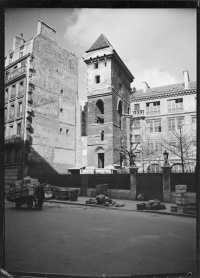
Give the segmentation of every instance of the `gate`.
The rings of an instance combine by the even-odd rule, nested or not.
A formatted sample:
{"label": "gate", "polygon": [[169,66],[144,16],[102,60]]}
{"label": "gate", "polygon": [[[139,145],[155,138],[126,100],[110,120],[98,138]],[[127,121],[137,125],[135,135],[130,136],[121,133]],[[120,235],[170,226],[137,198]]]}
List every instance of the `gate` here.
{"label": "gate", "polygon": [[163,201],[163,174],[161,173],[137,173],[136,180],[137,178],[136,187],[136,195],[143,193],[145,194],[147,200],[156,199],[160,200],[158,201]]}

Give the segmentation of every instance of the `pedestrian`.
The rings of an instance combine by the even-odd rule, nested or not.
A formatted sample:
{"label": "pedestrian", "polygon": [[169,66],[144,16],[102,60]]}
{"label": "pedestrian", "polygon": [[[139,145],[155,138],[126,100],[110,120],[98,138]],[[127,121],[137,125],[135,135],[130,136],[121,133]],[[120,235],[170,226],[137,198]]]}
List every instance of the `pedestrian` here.
{"label": "pedestrian", "polygon": [[45,185],[41,184],[37,186],[35,192],[37,200],[37,204],[36,207],[41,210],[43,205],[45,194],[44,190],[44,186]]}

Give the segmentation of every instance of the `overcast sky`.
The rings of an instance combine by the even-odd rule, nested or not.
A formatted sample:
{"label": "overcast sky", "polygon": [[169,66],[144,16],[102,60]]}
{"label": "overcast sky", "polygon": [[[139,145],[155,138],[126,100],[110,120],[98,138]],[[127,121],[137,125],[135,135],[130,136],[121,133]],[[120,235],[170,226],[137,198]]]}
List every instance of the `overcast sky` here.
{"label": "overcast sky", "polygon": [[86,80],[86,66],[82,59],[84,53],[96,40],[101,34],[105,35],[133,75],[135,79],[131,86],[141,90],[142,82],[146,81],[150,87],[159,86],[183,82],[183,71],[188,69],[191,82],[196,80],[196,9],[62,9],[34,9],[36,8],[24,9],[19,9],[9,9],[5,11],[5,56],[12,49],[13,37],[15,34],[20,35],[22,32],[24,37],[27,40],[36,35],[37,29],[37,21],[40,19],[55,29],[57,33],[57,40],[59,45],[65,49],[74,53],[79,59],[79,99],[84,101],[86,98],[87,87]]}

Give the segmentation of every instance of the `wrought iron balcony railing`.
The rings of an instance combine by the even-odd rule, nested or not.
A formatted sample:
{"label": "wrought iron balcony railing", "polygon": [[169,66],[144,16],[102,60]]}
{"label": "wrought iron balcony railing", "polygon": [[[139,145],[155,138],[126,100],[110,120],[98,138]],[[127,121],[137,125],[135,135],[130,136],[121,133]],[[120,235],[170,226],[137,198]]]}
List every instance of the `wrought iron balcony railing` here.
{"label": "wrought iron balcony railing", "polygon": [[12,79],[24,73],[25,73],[26,69],[26,67],[24,66],[22,67],[21,67],[17,69],[12,72],[8,73],[10,74],[5,75],[5,82],[7,82]]}

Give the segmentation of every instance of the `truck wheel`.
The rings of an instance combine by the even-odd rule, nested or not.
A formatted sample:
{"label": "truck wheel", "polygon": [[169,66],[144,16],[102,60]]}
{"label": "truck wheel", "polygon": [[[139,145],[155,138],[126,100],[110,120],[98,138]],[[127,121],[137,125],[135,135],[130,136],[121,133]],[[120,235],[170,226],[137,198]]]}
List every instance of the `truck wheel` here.
{"label": "truck wheel", "polygon": [[17,208],[21,208],[21,203],[17,202],[15,203],[16,207]]}
{"label": "truck wheel", "polygon": [[32,200],[28,200],[27,203],[27,208],[32,208],[33,206],[33,201]]}

